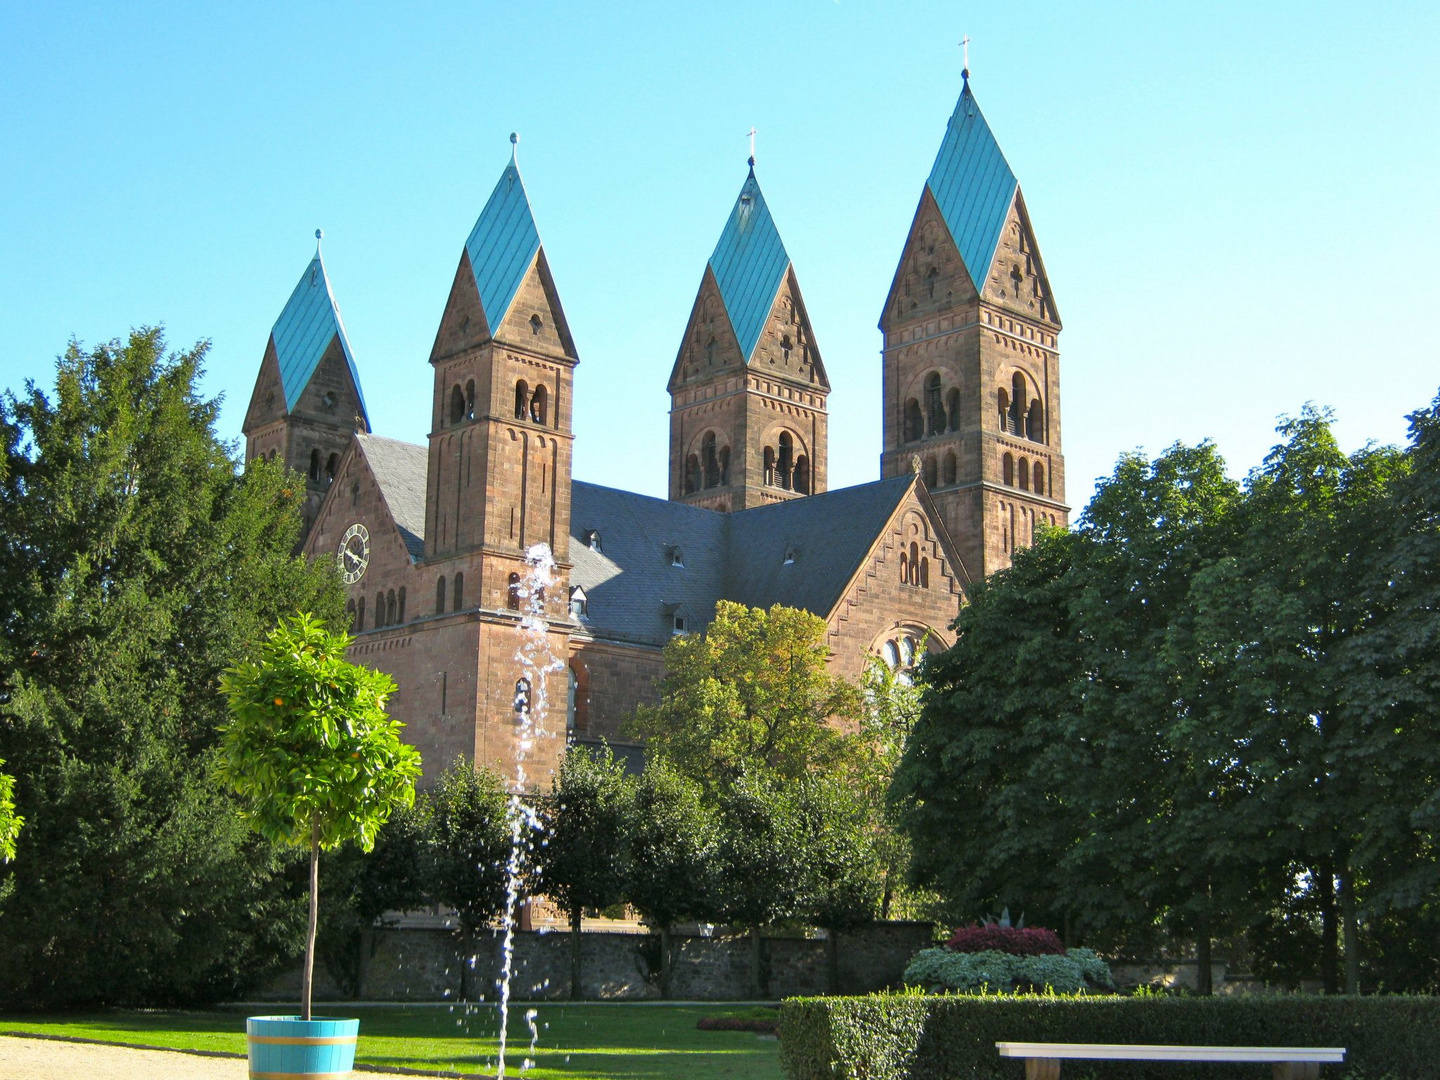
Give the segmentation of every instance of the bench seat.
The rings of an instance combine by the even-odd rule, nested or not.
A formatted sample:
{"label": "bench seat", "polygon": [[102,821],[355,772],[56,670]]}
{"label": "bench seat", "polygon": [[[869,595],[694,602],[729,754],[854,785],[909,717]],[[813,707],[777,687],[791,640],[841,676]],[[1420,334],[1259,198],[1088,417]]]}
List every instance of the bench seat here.
{"label": "bench seat", "polygon": [[1087,1044],[996,1042],[1000,1056],[1026,1059],[1026,1080],[1059,1080],[1061,1060],[1128,1060],[1206,1062],[1251,1062],[1272,1064],[1274,1080],[1318,1080],[1320,1063],[1343,1062],[1345,1048],[1204,1046],[1121,1044]]}

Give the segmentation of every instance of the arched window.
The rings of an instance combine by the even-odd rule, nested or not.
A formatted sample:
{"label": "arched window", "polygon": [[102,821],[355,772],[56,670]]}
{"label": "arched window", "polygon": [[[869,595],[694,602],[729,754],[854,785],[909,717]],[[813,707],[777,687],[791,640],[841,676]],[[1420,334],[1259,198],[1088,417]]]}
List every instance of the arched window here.
{"label": "arched window", "polygon": [[1009,453],[1003,454],[1002,463],[1003,482],[1009,486],[1014,486],[1014,461],[1013,456]]}
{"label": "arched window", "polygon": [[308,478],[313,482],[319,482],[321,478],[321,457],[319,449],[312,449],[310,456]]}
{"label": "arched window", "polygon": [[515,682],[513,705],[516,718],[522,720],[529,715],[531,708],[531,684],[528,678],[522,677]]}
{"label": "arched window", "polygon": [[943,459],[941,476],[943,485],[954,485],[957,481],[957,462],[956,455],[952,452],[947,452]]}
{"label": "arched window", "polygon": [[436,588],[435,612],[437,615],[445,613],[446,608],[446,578],[442,575],[437,579]]}
{"label": "arched window", "polygon": [[885,642],[882,655],[885,663],[892,671],[900,667],[900,656],[898,644],[893,639]]}
{"label": "arched window", "polygon": [[777,476],[778,484],[782,489],[791,490],[792,484],[794,461],[794,448],[792,436],[787,432],[781,432],[779,439],[779,446],[777,466]]}
{"label": "arched window", "polygon": [[530,396],[528,384],[523,379],[516,382],[514,401],[514,416],[518,421],[527,419]]}
{"label": "arched window", "polygon": [[701,448],[701,456],[704,487],[708,489],[719,485],[719,465],[716,447],[716,438],[713,432],[707,432],[702,439]]}
{"label": "arched window", "polygon": [[933,488],[938,486],[938,468],[936,458],[932,455],[927,455],[924,461],[923,468],[923,475],[925,484],[927,488]]}
{"label": "arched window", "polygon": [[929,570],[928,557],[922,557],[920,563],[920,568],[919,583],[921,588],[928,589],[930,584],[929,579]]}
{"label": "arched window", "polygon": [[692,453],[687,459],[685,472],[684,489],[686,494],[691,494],[699,489],[701,482],[701,470],[698,456]]}
{"label": "arched window", "polygon": [[461,611],[464,601],[463,597],[464,583],[464,574],[458,571],[453,577],[452,600],[452,611]]}
{"label": "arched window", "polygon": [[545,385],[537,385],[533,391],[530,404],[530,419],[537,424],[544,424],[548,423],[547,400],[547,391]]}
{"label": "arched window", "polygon": [[327,460],[325,471],[325,477],[327,485],[333,481],[337,475],[339,462],[339,455],[332,453]]}
{"label": "arched window", "polygon": [[573,733],[577,726],[577,716],[578,678],[573,668],[567,666],[567,733]]}
{"label": "arched window", "polygon": [[451,424],[458,424],[464,419],[466,406],[464,392],[458,384],[453,387],[450,399],[450,414],[449,419]]}
{"label": "arched window", "polygon": [[475,384],[473,380],[468,380],[465,389],[465,419],[471,421],[475,419]]}
{"label": "arched window", "polygon": [[948,422],[948,430],[952,432],[958,431],[960,426],[960,393],[958,388],[951,388],[946,395],[946,407]]}
{"label": "arched window", "polygon": [[718,451],[719,463],[719,482],[722,487],[730,485],[730,447],[724,446]]}
{"label": "arched window", "polygon": [[355,600],[352,598],[347,600],[346,611],[351,627],[352,632],[359,628],[355,625],[356,605]]}
{"label": "arched window", "polygon": [[532,331],[532,335],[539,335],[543,327],[543,323],[540,314],[536,313],[531,315],[529,322]]}
{"label": "arched window", "polygon": [[520,595],[521,587],[520,582],[521,578],[519,572],[512,572],[508,575],[506,599],[506,609],[520,611]]}
{"label": "arched window", "polygon": [[918,546],[917,542],[911,542],[909,549],[909,560],[910,578],[909,583],[913,585],[919,585],[919,566],[920,558]]}
{"label": "arched window", "polygon": [[939,373],[932,373],[925,379],[925,407],[928,418],[928,434],[933,435],[941,433],[946,429],[946,418],[943,402],[941,382]]}
{"label": "arched window", "polygon": [[936,286],[939,274],[936,267],[931,266],[925,276],[925,280],[927,291],[927,298],[933,299],[935,295]]}
{"label": "arched window", "polygon": [[397,621],[397,602],[396,595],[393,589],[387,592],[386,597],[386,625],[395,625]]}
{"label": "arched window", "polygon": [[365,599],[362,595],[357,601],[356,618],[356,632],[364,631],[365,625]]}
{"label": "arched window", "polygon": [[712,337],[707,342],[704,348],[705,360],[707,365],[714,365],[716,346],[716,340]]}
{"label": "arched window", "polygon": [[1024,374],[1017,372],[1013,375],[1009,419],[1009,433],[1019,436],[1024,431],[1024,427],[1028,395]]}
{"label": "arched window", "polygon": [[923,435],[923,420],[919,401],[913,398],[906,401],[904,420],[904,441],[911,442],[919,440]]}
{"label": "arched window", "polygon": [[1032,400],[1026,418],[1026,437],[1032,441],[1043,442],[1043,420],[1040,400],[1037,398]]}
{"label": "arched window", "polygon": [[797,456],[795,467],[794,478],[794,489],[798,492],[805,495],[810,494],[810,472],[808,459],[804,454]]}
{"label": "arched window", "polygon": [[775,453],[772,447],[768,446],[764,448],[763,461],[763,481],[765,485],[772,486],[776,483],[775,472]]}
{"label": "arched window", "polygon": [[1018,485],[1021,489],[1028,490],[1030,486],[1029,465],[1028,459],[1022,456],[1018,462]]}
{"label": "arched window", "polygon": [[1010,399],[1006,390],[1002,388],[997,391],[998,417],[998,430],[1003,433],[1007,432],[1009,424],[1009,405]]}
{"label": "arched window", "polygon": [[1043,466],[1040,462],[1036,462],[1033,468],[1033,489],[1035,493],[1043,495],[1047,494],[1044,482],[1045,475]]}
{"label": "arched window", "polygon": [[782,360],[787,365],[792,351],[792,341],[788,334],[782,336],[781,344]]}
{"label": "arched window", "polygon": [[406,589],[402,586],[398,592],[398,605],[396,617],[397,624],[405,622]]}
{"label": "arched window", "polygon": [[358,503],[360,492],[360,484],[358,480],[352,484],[351,491],[351,498],[352,506],[358,505]]}

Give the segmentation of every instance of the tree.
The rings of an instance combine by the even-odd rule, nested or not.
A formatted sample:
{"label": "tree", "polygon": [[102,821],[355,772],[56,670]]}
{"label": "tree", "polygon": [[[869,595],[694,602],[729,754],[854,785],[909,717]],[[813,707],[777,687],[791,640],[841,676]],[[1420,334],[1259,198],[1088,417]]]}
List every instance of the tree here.
{"label": "tree", "polygon": [[[24,822],[23,818],[16,813],[13,796],[15,782],[13,777],[0,770],[0,862],[8,862],[15,857],[15,841]],[[5,763],[0,758],[0,766]]]}
{"label": "tree", "polygon": [[629,834],[630,856],[625,894],[632,905],[660,932],[661,955],[660,988],[662,998],[669,998],[673,960],[672,932],[674,925],[685,920],[708,921],[714,918],[714,878],[717,840],[713,813],[703,801],[700,785],[676,772],[663,758],[651,758],[637,782]]}
{"label": "tree", "polygon": [[506,908],[507,866],[511,843],[508,796],[503,782],[495,771],[459,758],[442,776],[429,797],[431,812],[429,831],[431,889],[434,899],[456,910],[463,953],[461,999],[468,1000],[473,991],[469,976],[474,966],[474,936]]}
{"label": "tree", "polygon": [[705,633],[675,636],[664,649],[666,675],[660,680],[660,704],[639,709],[626,731],[646,741],[656,755],[665,757],[678,771],[701,784],[708,796],[749,770],[764,768],[783,778],[795,781],[812,771],[835,767],[846,752],[845,740],[830,720],[857,722],[861,703],[858,689],[830,675],[827,667],[826,622],[808,612],[776,605],[767,611],[721,600]]}
{"label": "tree", "polygon": [[583,911],[607,907],[622,901],[628,874],[628,829],[633,800],[633,784],[607,746],[595,750],[573,745],[565,755],[542,814],[545,838],[539,862],[540,885],[568,915],[571,934],[570,997],[577,1000],[581,995],[581,931]]}
{"label": "tree", "polygon": [[912,678],[874,656],[865,669],[861,682],[864,703],[859,734],[865,751],[857,755],[856,783],[867,803],[871,821],[874,850],[883,877],[880,918],[889,920],[896,893],[907,892],[907,880],[912,857],[910,841],[903,829],[897,808],[890,800],[889,791],[906,744],[922,709],[920,690]]}
{"label": "tree", "polygon": [[215,774],[246,801],[246,815],[254,829],[273,843],[309,847],[309,924],[302,984],[302,1019],[309,1021],[318,910],[319,852],[354,840],[366,851],[373,849],[378,831],[394,810],[414,803],[414,780],[420,773],[419,752],[399,739],[402,724],[385,714],[385,702],[396,687],[388,675],[347,661],[344,654],[354,639],[343,633],[333,633],[303,612],[274,629],[255,656],[227,670],[220,683],[230,707],[231,721],[223,730],[223,749]]}
{"label": "tree", "polygon": [[219,674],[298,603],[330,619],[343,617],[343,594],[331,562],[312,565],[294,556],[304,484],[283,469],[256,463],[244,475],[213,429],[218,405],[196,393],[205,345],[168,357],[160,330],[143,330],[87,351],[73,342],[58,362],[54,393],[31,384],[0,402],[0,664],[0,757],[24,766],[14,801],[27,822],[6,873],[9,894],[0,923],[0,999],[29,1008],[94,1003],[192,1002],[239,994],[292,959],[302,939],[304,906],[286,880],[285,852],[251,835],[235,814],[235,801],[207,781],[225,705],[214,691]]}

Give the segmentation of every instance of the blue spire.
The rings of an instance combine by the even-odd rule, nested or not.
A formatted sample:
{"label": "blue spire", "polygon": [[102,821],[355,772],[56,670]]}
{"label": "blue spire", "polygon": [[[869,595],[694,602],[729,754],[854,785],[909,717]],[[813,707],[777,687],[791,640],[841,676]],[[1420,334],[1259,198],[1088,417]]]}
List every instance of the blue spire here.
{"label": "blue spire", "polygon": [[748,363],[759,339],[790,261],[755,177],[752,166],[734,208],[709,261],[744,359]]}
{"label": "blue spire", "polygon": [[368,426],[369,421],[357,370],[317,243],[317,251],[272,328],[272,339],[275,346],[287,411],[293,410],[333,340],[338,338]]}
{"label": "blue spire", "polygon": [[976,289],[982,292],[1018,184],[973,96],[967,78],[927,182]]}
{"label": "blue spire", "polygon": [[540,246],[538,232],[517,166],[513,160],[506,168],[481,213],[466,243],[466,247],[485,318],[492,336],[498,330]]}

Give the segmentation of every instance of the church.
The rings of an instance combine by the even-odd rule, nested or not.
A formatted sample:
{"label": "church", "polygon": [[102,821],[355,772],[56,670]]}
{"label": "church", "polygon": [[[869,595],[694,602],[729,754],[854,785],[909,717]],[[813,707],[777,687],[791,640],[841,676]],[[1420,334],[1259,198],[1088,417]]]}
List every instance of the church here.
{"label": "church", "polygon": [[927,179],[880,316],[883,450],[876,481],[833,490],[827,485],[827,398],[831,388],[791,259],[752,166],[701,276],[671,371],[668,500],[571,479],[578,350],[513,156],[463,243],[432,347],[432,426],[423,444],[374,434],[356,363],[318,249],[272,329],[245,419],[246,460],[282,461],[306,477],[306,556],[336,559],[349,593],[355,660],[388,672],[399,686],[391,707],[423,754],[427,781],[461,756],[512,776],[533,691],[519,664],[526,549],[548,543],[557,565],[542,623],[554,658],[525,772],[542,781],[570,744],[604,740],[634,758],[620,725],[638,704],[654,700],[668,639],[705,629],[719,600],[800,607],[826,620],[833,673],[854,680],[873,656],[898,669],[951,644],[950,626],[969,584],[1004,566],[1040,523],[1068,524],[1060,434],[1058,316],[1019,186],[973,96],[966,81]]}

